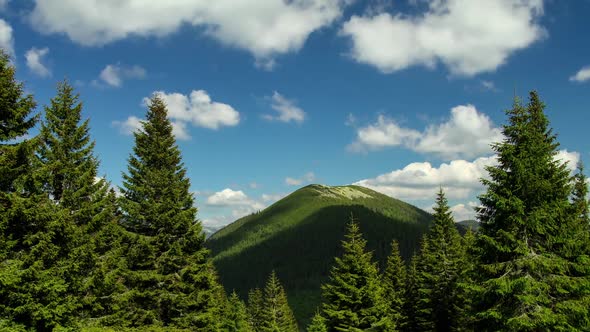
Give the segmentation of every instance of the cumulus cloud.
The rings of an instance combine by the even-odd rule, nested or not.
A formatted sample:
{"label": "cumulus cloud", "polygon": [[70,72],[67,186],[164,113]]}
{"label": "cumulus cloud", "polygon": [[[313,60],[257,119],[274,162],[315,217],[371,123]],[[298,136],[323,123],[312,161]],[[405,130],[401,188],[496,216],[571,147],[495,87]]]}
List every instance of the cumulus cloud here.
{"label": "cumulus cloud", "polygon": [[580,160],[580,153],[575,151],[570,151],[563,149],[565,150],[559,150],[556,156],[555,157],[556,160],[567,163],[567,168],[571,171],[569,172],[573,173],[576,171],[578,163]]}
{"label": "cumulus cloud", "polygon": [[[424,200],[433,201],[436,193],[441,186],[449,199],[466,199],[482,192],[484,188],[481,183],[480,179],[489,178],[485,167],[497,165],[497,156],[479,157],[473,161],[461,160],[456,160],[440,164],[437,168],[428,162],[417,162],[409,164],[401,169],[394,170],[388,173],[380,175],[374,178],[360,180],[354,184],[366,187],[398,199],[407,200]],[[560,149],[554,159],[564,162],[568,162],[568,169],[573,173],[580,158],[580,153]]]}
{"label": "cumulus cloud", "polygon": [[473,161],[461,160],[454,160],[448,163],[443,163],[437,167],[428,162],[418,162],[412,163],[400,169],[369,179],[361,180],[353,184],[364,186],[393,197],[404,200],[433,200],[438,188],[442,185],[449,199],[464,199],[481,190],[480,179],[488,175],[484,168],[497,162],[495,157],[482,157]]}
{"label": "cumulus cloud", "polygon": [[[251,198],[242,191],[240,190],[234,190],[230,188],[226,188],[209,196],[205,202],[209,206],[231,208],[231,217],[234,220],[257,211],[263,210],[266,206],[263,202]],[[228,220],[228,216],[221,219]]]}
{"label": "cumulus cloud", "polygon": [[[101,45],[132,36],[148,37],[149,36],[162,37],[178,31],[181,26],[186,25],[202,28],[205,34],[226,45],[249,51],[261,63],[271,61],[274,56],[299,50],[312,32],[329,25],[342,15],[343,9],[350,0],[298,0],[288,1],[266,0],[250,0],[236,1],[232,0],[160,1],[145,1],[127,0],[115,1],[89,0],[84,1],[72,0],[35,0],[35,6],[29,20],[33,27],[43,33],[58,33],[67,35],[71,40],[80,44],[93,46]],[[238,12],[241,19],[235,19]]]}
{"label": "cumulus cloud", "polygon": [[[188,127],[189,123],[197,127],[202,127],[212,129],[218,129],[223,126],[234,126],[238,124],[240,117],[238,112],[234,110],[231,106],[226,104],[212,101],[206,91],[202,90],[195,90],[188,96],[178,93],[172,93],[168,94],[162,91],[153,92],[161,97],[167,106],[168,113],[168,117],[171,121],[173,132],[177,140],[188,140],[191,138]],[[134,116],[130,116],[124,121],[113,121],[113,125],[120,128],[121,133],[129,135],[141,128],[141,120]],[[142,104],[147,107],[150,102],[150,98],[145,97]]]}
{"label": "cumulus cloud", "polygon": [[45,47],[40,49],[34,47],[25,52],[25,57],[27,66],[32,72],[41,77],[47,77],[51,76],[51,72],[43,62],[43,58],[48,54],[49,48]]}
{"label": "cumulus cloud", "polygon": [[590,66],[586,66],[582,68],[577,72],[577,73],[569,78],[570,81],[577,82],[581,83],[590,80]]}
{"label": "cumulus cloud", "polygon": [[271,108],[279,114],[275,115],[267,114],[263,115],[263,118],[273,121],[278,121],[287,123],[290,122],[294,122],[301,123],[305,120],[306,114],[303,110],[295,105],[294,101],[288,99],[279,93],[275,91],[271,99]]}
{"label": "cumulus cloud", "polygon": [[382,12],[378,14],[370,13],[364,16],[353,16],[342,26],[341,33],[352,41],[351,57],[358,62],[374,66],[384,73],[390,73],[414,66],[435,67],[437,63],[443,63],[453,75],[470,76],[480,73],[493,71],[506,62],[507,58],[516,51],[525,48],[547,35],[545,29],[539,25],[538,20],[543,13],[543,0],[430,0],[427,12],[414,16]]}
{"label": "cumulus cloud", "polygon": [[289,177],[285,178],[285,184],[289,185],[290,186],[296,186],[300,185],[304,183],[309,183],[315,181],[316,178],[314,173],[313,172],[309,172],[299,178],[295,178]]}
{"label": "cumulus cloud", "polygon": [[501,141],[503,137],[500,128],[496,127],[488,116],[480,112],[472,105],[460,105],[451,109],[451,116],[446,122],[432,125],[421,131],[402,127],[393,120],[383,115],[379,116],[377,122],[357,129],[357,138],[348,148],[352,151],[362,151],[401,146],[422,153],[435,154],[447,160],[458,158],[472,158],[483,155],[489,155],[491,152],[490,143]]}
{"label": "cumulus cloud", "polygon": [[4,50],[8,55],[14,56],[14,47],[13,30],[9,23],[2,19],[0,19],[0,48]]}
{"label": "cumulus cloud", "polygon": [[[175,122],[180,123],[192,124],[193,126],[206,128],[216,130],[224,126],[236,126],[240,120],[240,114],[231,106],[227,104],[213,101],[206,91],[202,90],[194,90],[188,95],[184,95],[180,93],[166,93],[162,91],[153,92],[163,99],[167,106],[169,118]],[[143,102],[147,103],[149,99],[145,98]]]}
{"label": "cumulus cloud", "polygon": [[125,79],[142,79],[146,77],[147,73],[145,69],[140,66],[136,65],[132,66],[125,66],[118,64],[109,64],[103,69],[99,75],[99,79],[103,82],[110,86],[115,87],[120,87]]}
{"label": "cumulus cloud", "polygon": [[125,135],[132,135],[134,132],[139,131],[142,129],[142,120],[135,116],[130,116],[124,121],[114,121],[112,122],[113,126],[118,127],[119,127],[121,133]]}
{"label": "cumulus cloud", "polygon": [[466,204],[461,203],[450,207],[450,211],[451,211],[456,222],[467,220],[476,220],[476,212],[475,208],[479,205],[476,203],[471,201]]}

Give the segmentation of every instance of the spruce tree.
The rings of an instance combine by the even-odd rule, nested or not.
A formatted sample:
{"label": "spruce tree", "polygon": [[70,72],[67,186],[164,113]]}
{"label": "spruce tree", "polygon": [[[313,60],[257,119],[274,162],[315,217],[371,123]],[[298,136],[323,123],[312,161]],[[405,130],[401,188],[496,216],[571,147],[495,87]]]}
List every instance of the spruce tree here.
{"label": "spruce tree", "polygon": [[266,284],[264,291],[264,301],[261,320],[262,324],[260,331],[267,332],[298,332],[299,330],[294,316],[287,301],[287,296],[274,271],[273,270]]}
{"label": "spruce tree", "polygon": [[129,158],[128,173],[123,175],[124,180],[120,205],[123,212],[122,223],[131,235],[126,251],[127,268],[123,273],[125,292],[119,296],[117,305],[120,309],[114,320],[133,326],[152,324],[189,328],[199,331],[215,331],[219,322],[220,308],[217,302],[219,284],[207,250],[203,245],[205,237],[200,222],[196,220],[196,211],[192,195],[189,190],[190,183],[172,132],[172,125],[168,119],[166,106],[160,96],[154,95],[149,102],[146,120],[142,124],[142,130],[135,133],[134,153]]}
{"label": "spruce tree", "polygon": [[233,332],[251,332],[255,331],[251,328],[249,317],[246,306],[242,300],[238,296],[234,290],[227,300],[226,306],[224,314],[224,324],[222,327],[222,331]]}
{"label": "spruce tree", "polygon": [[400,329],[402,323],[405,319],[403,310],[404,304],[404,293],[406,290],[406,280],[407,276],[405,265],[399,251],[399,243],[394,239],[391,244],[391,254],[388,256],[386,268],[383,274],[383,288],[385,300],[389,311],[389,318],[394,326]]}
{"label": "spruce tree", "polygon": [[363,238],[358,225],[351,216],[346,237],[342,244],[344,252],[341,257],[335,258],[335,263],[331,270],[328,283],[322,286],[322,315],[326,320],[326,325],[329,331],[341,331],[374,329],[392,330],[391,324],[389,320],[387,306],[380,283],[377,266],[372,260],[372,253],[365,250],[366,242]]}
{"label": "spruce tree", "polygon": [[401,322],[400,331],[413,332],[422,331],[419,327],[418,320],[419,316],[418,311],[418,299],[419,299],[417,286],[418,270],[418,264],[419,256],[415,253],[411,259],[408,268],[405,283],[406,287],[404,293],[404,299],[403,314],[404,320]]}
{"label": "spruce tree", "polygon": [[459,285],[463,278],[465,270],[464,262],[465,252],[462,243],[462,239],[458,232],[446,198],[441,187],[438,193],[434,210],[434,221],[420,251],[420,264],[418,268],[417,288],[420,297],[418,309],[423,320],[423,330],[444,331],[455,331],[461,329],[465,297],[462,293],[463,289]]}
{"label": "spruce tree", "polygon": [[317,312],[314,316],[312,320],[307,329],[307,332],[327,332],[328,330],[325,324],[325,319],[321,316],[320,312]]}
{"label": "spruce tree", "polygon": [[482,207],[477,210],[481,226],[475,245],[478,262],[476,285],[482,284],[475,295],[476,329],[481,331],[498,330],[523,331],[558,330],[583,330],[588,328],[588,307],[582,307],[588,292],[588,269],[580,268],[579,261],[587,261],[587,256],[580,255],[575,239],[579,234],[578,229],[572,229],[574,216],[569,199],[571,193],[570,176],[565,164],[554,158],[559,145],[544,113],[544,106],[536,92],[531,92],[529,104],[523,107],[517,99],[512,109],[507,111],[508,123],[503,127],[504,141],[492,145],[498,156],[498,165],[488,167],[489,179],[481,180],[488,190],[480,197]]}
{"label": "spruce tree", "polygon": [[[96,303],[92,290],[97,261],[106,252],[96,252],[99,239],[104,227],[112,222],[116,208],[112,198],[108,198],[108,183],[103,179],[97,178],[99,162],[94,153],[95,144],[91,139],[89,133],[89,120],[81,121],[82,104],[68,81],[58,82],[56,95],[45,108],[45,117],[41,127],[39,157],[43,167],[44,181],[44,189],[49,197],[62,209],[66,209],[71,216],[75,225],[74,243],[70,244],[71,250],[69,255],[70,263],[69,276],[67,282],[82,299],[85,308],[79,311],[81,317],[90,316]],[[108,231],[113,231],[112,227]]]}
{"label": "spruce tree", "polygon": [[261,331],[263,323],[264,300],[262,291],[258,287],[249,291],[248,296],[248,311],[250,320],[250,324],[254,331]]}
{"label": "spruce tree", "polygon": [[572,206],[574,213],[578,219],[581,224],[590,227],[589,201],[588,200],[588,183],[587,178],[584,173],[584,167],[582,162],[579,162],[577,166],[577,171],[574,177],[574,183],[572,193]]}
{"label": "spruce tree", "polygon": [[23,83],[16,80],[15,75],[15,67],[10,63],[10,58],[4,51],[0,49],[0,193],[7,193],[15,191],[15,180],[28,171],[29,160],[32,147],[36,142],[25,140],[18,143],[16,140],[27,136],[30,129],[34,127],[37,121],[38,117],[32,114],[36,106],[33,96],[29,94],[25,94]]}
{"label": "spruce tree", "polygon": [[109,189],[104,179],[97,180],[99,162],[93,152],[95,144],[90,138],[89,131],[89,119],[81,121],[82,104],[79,100],[79,95],[75,94],[73,88],[66,80],[57,84],[57,94],[50,102],[50,106],[45,107],[45,119],[42,123],[41,130],[42,143],[39,154],[48,175],[46,188],[52,199],[61,206],[70,210],[79,225],[87,225],[102,209],[102,203]]}
{"label": "spruce tree", "polygon": [[14,77],[15,72],[5,52],[0,52],[0,316],[14,324],[40,331],[46,331],[69,324],[78,305],[77,301],[67,280],[69,276],[69,266],[66,258],[69,254],[74,233],[70,216],[50,202],[42,190],[43,172],[34,155],[40,141],[37,137],[25,138],[29,130],[35,125],[37,118],[31,115],[35,106],[32,95],[25,95],[23,84],[16,81]]}

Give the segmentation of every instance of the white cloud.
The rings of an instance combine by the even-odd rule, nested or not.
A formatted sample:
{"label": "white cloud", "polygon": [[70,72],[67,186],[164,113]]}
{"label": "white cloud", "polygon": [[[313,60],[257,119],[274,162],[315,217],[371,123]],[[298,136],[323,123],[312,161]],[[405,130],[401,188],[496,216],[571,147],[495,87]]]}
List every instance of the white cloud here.
{"label": "white cloud", "polygon": [[[167,106],[168,116],[176,125],[178,130],[182,127],[184,133],[186,133],[186,125],[190,123],[194,126],[216,130],[224,126],[236,126],[240,120],[240,114],[231,106],[227,104],[213,101],[206,91],[202,90],[193,90],[188,96],[178,93],[166,93],[162,91],[157,91],[153,93],[158,95],[163,99]],[[149,99],[144,97],[144,103],[147,104]]]}
{"label": "white cloud", "polygon": [[365,151],[400,146],[422,153],[435,154],[447,160],[458,158],[472,158],[483,155],[488,155],[492,152],[490,144],[502,140],[501,128],[496,127],[488,116],[480,112],[472,105],[460,105],[451,109],[451,117],[445,122],[429,126],[422,132],[412,129],[401,127],[394,121],[380,114],[376,123],[357,129],[357,139],[348,147],[352,151]]}
{"label": "white cloud", "polygon": [[9,56],[14,56],[14,47],[13,30],[9,23],[2,19],[0,19],[0,48],[4,50]]}
{"label": "white cloud", "polygon": [[[289,1],[267,0],[218,0],[214,1],[204,0],[185,1],[127,0],[113,1],[91,0],[82,1],[74,0],[36,0],[30,20],[33,27],[43,33],[63,33],[75,42],[85,45],[101,45],[132,36],[148,37],[149,36],[162,37],[178,31],[181,26],[188,25],[203,28],[205,34],[227,45],[249,51],[259,61],[270,61],[277,55],[299,50],[312,32],[329,25],[342,15],[343,9],[350,0],[297,0]],[[235,19],[238,12],[240,19]]]}
{"label": "white cloud", "polygon": [[456,222],[467,220],[476,220],[476,212],[475,208],[479,205],[474,202],[470,202],[466,204],[461,203],[453,206],[450,209]]}
{"label": "white cloud", "polygon": [[244,205],[250,204],[250,200],[246,194],[242,190],[235,191],[229,188],[224,189],[224,190],[217,192],[213,194],[207,198],[207,205],[223,206]]}
{"label": "white cloud", "polygon": [[119,64],[114,65],[110,64],[103,69],[99,75],[99,79],[110,86],[115,87],[120,87],[125,79],[142,79],[146,77],[147,73],[145,69],[140,66],[135,65],[133,66],[123,66]]}
{"label": "white cloud", "polygon": [[418,131],[401,127],[393,120],[381,114],[378,118],[377,123],[360,128],[357,131],[357,140],[349,146],[349,149],[353,151],[362,151],[366,149],[378,149],[387,147],[404,146],[409,146],[413,145],[415,141],[419,139],[421,135]]}
{"label": "white cloud", "polygon": [[142,120],[135,116],[130,116],[124,121],[113,121],[112,124],[117,127],[119,127],[121,133],[125,135],[132,135],[134,132],[139,131],[142,129]]}
{"label": "white cloud", "polygon": [[271,108],[279,114],[277,116],[269,114],[263,115],[263,118],[270,120],[274,120],[287,123],[292,121],[294,122],[301,123],[305,120],[306,114],[303,110],[295,105],[294,101],[288,99],[283,96],[279,93],[275,91],[271,99]]}
{"label": "white cloud", "polygon": [[43,63],[43,58],[49,53],[49,48],[45,47],[40,49],[33,47],[27,51],[25,55],[26,61],[27,66],[32,72],[41,77],[47,77],[51,76],[51,71]]}
{"label": "white cloud", "polygon": [[569,172],[573,173],[576,171],[578,163],[580,159],[580,153],[573,151],[571,152],[567,150],[559,150],[556,156],[555,157],[556,160],[559,160],[563,162],[567,162],[567,168],[571,171]]}
{"label": "white cloud", "polygon": [[400,169],[369,179],[361,180],[353,184],[364,186],[393,197],[404,200],[432,200],[441,185],[450,199],[464,199],[481,190],[480,179],[487,176],[485,166],[495,164],[496,157],[482,157],[472,161],[456,160],[434,167],[428,162],[418,162],[412,163]]}
{"label": "white cloud", "polygon": [[585,82],[589,80],[590,80],[590,66],[586,66],[582,68],[577,72],[577,73],[569,78],[570,81],[579,82]]}
{"label": "white cloud", "polygon": [[308,172],[301,177],[299,178],[295,178],[289,177],[285,178],[285,183],[290,186],[296,186],[300,185],[304,183],[309,183],[315,181],[316,178],[314,173],[312,172]]}
{"label": "white cloud", "polygon": [[222,217],[218,222],[222,220],[226,221],[227,223],[252,213],[263,210],[266,206],[265,204],[257,200],[249,198],[243,191],[226,188],[209,196],[206,201],[207,206],[222,207],[229,207],[231,210],[231,218],[228,216]]}
{"label": "white cloud", "polygon": [[[417,162],[409,164],[401,169],[394,170],[388,173],[380,175],[374,178],[364,179],[354,183],[402,200],[423,200],[434,201],[435,195],[441,186],[449,199],[466,199],[485,190],[479,179],[489,178],[485,167],[498,164],[496,156],[478,158],[472,161],[462,160],[454,160],[435,167],[430,162]],[[581,155],[577,152],[571,152],[561,149],[555,157],[556,160],[568,161],[568,168],[573,174]]]}
{"label": "white cloud", "polygon": [[427,12],[417,16],[393,15],[383,12],[377,15],[353,16],[342,27],[341,34],[350,38],[352,42],[351,56],[358,62],[374,66],[384,73],[390,73],[414,66],[425,66],[432,69],[439,62],[443,64],[455,75],[470,76],[483,72],[493,71],[506,62],[507,58],[516,51],[527,47],[545,36],[546,32],[538,23],[538,19],[543,13],[543,0],[430,0]]}

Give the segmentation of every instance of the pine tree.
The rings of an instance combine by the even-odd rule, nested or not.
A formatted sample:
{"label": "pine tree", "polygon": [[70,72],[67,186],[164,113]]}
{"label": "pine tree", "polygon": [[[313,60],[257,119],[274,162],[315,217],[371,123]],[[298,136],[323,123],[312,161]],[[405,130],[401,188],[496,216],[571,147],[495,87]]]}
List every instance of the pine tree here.
{"label": "pine tree", "polygon": [[48,175],[46,190],[54,201],[58,202],[60,206],[70,209],[79,225],[87,225],[102,209],[102,203],[107,194],[108,188],[105,179],[97,180],[99,162],[93,153],[95,143],[90,139],[89,130],[89,120],[81,121],[82,104],[79,100],[79,95],[75,94],[72,86],[66,81],[58,83],[56,96],[50,100],[51,105],[45,108],[45,120],[42,124],[41,129],[42,143],[39,154]]}
{"label": "pine tree", "polygon": [[343,256],[335,258],[335,263],[330,272],[329,282],[322,286],[322,314],[326,319],[326,325],[329,331],[341,331],[375,329],[392,330],[387,314],[387,306],[380,283],[377,266],[372,260],[372,253],[365,251],[366,241],[362,237],[358,224],[351,217],[346,238],[342,244],[344,251]]}
{"label": "pine tree", "polygon": [[399,329],[402,323],[405,319],[403,310],[404,304],[404,295],[407,276],[406,273],[406,268],[399,251],[399,244],[395,239],[391,244],[391,254],[388,256],[386,268],[383,275],[383,287],[384,295],[387,306],[390,310],[389,317],[393,325]]}
{"label": "pine tree", "polygon": [[48,196],[62,209],[67,209],[75,224],[74,243],[70,244],[71,250],[68,256],[70,260],[67,282],[72,288],[83,299],[84,309],[79,311],[80,316],[88,316],[97,299],[89,295],[93,293],[92,284],[97,261],[105,252],[96,252],[97,238],[102,237],[101,233],[104,227],[111,223],[116,209],[112,198],[108,198],[108,183],[103,179],[97,178],[99,162],[94,155],[94,143],[89,136],[89,120],[81,121],[82,105],[77,94],[67,81],[58,83],[56,96],[52,98],[49,106],[45,107],[45,118],[41,127],[41,145],[39,151],[39,158],[43,166],[44,186]]}
{"label": "pine tree", "polygon": [[126,249],[127,270],[123,271],[123,275],[126,292],[119,296],[117,306],[121,309],[114,319],[132,326],[157,324],[187,328],[202,331],[216,331],[220,309],[217,299],[219,284],[207,250],[203,245],[205,239],[200,222],[196,220],[196,211],[192,195],[189,191],[190,184],[172,133],[172,126],[167,117],[166,106],[161,98],[156,95],[150,99],[146,120],[142,125],[142,130],[136,133],[134,152],[129,159],[128,174],[123,174],[124,182],[121,191],[123,195],[119,202],[123,213],[123,225],[132,235]]}
{"label": "pine tree", "polygon": [[35,157],[35,151],[39,143],[38,137],[26,139],[28,132],[36,123],[38,117],[30,115],[35,107],[32,95],[25,95],[23,84],[16,81],[14,77],[15,71],[6,54],[0,51],[0,316],[18,325],[40,331],[47,331],[59,326],[68,324],[78,305],[67,282],[69,267],[64,257],[68,256],[74,233],[70,216],[50,202],[42,192],[42,172]]}
{"label": "pine tree", "polygon": [[574,213],[577,217],[580,223],[589,227],[590,227],[589,200],[588,202],[588,185],[587,178],[584,173],[584,167],[582,162],[579,162],[577,166],[577,171],[574,177],[574,182],[572,194],[572,206],[574,210],[573,214]]}
{"label": "pine tree", "polygon": [[33,96],[29,94],[25,95],[23,83],[16,81],[15,76],[15,68],[11,65],[9,56],[4,51],[0,49],[0,192],[6,193],[15,191],[14,182],[19,176],[25,174],[28,170],[31,147],[37,142],[25,140],[21,142],[17,142],[18,139],[27,137],[28,131],[35,126],[38,117],[31,114],[36,106]]}
{"label": "pine tree", "polygon": [[559,145],[544,113],[544,106],[536,92],[530,92],[530,103],[523,107],[517,99],[512,109],[506,112],[510,121],[503,127],[504,141],[492,145],[498,156],[498,165],[487,167],[490,178],[482,180],[488,191],[479,197],[482,207],[477,210],[481,226],[475,247],[479,265],[475,285],[483,285],[477,289],[475,308],[476,329],[481,331],[498,330],[523,331],[556,330],[574,330],[587,328],[588,309],[580,307],[578,300],[583,299],[588,289],[588,269],[577,270],[575,261],[587,259],[580,256],[576,244],[572,243],[578,232],[571,229],[573,215],[569,199],[571,190],[569,173],[565,164],[554,159]]}
{"label": "pine tree", "polygon": [[416,332],[420,331],[418,319],[419,317],[417,300],[419,299],[417,285],[418,272],[417,274],[419,256],[415,253],[411,259],[408,267],[405,285],[403,313],[404,320],[401,322],[400,331],[412,332]]}
{"label": "pine tree", "polygon": [[262,328],[263,322],[264,300],[262,291],[258,288],[249,291],[248,296],[248,307],[247,307],[250,319],[250,324],[254,331],[260,331]]}
{"label": "pine tree", "polygon": [[420,297],[418,310],[424,313],[423,330],[444,331],[456,331],[462,327],[462,314],[464,310],[464,297],[461,293],[463,289],[458,285],[462,281],[465,268],[464,263],[465,253],[462,243],[462,239],[458,232],[442,187],[437,195],[436,204],[434,208],[434,222],[423,244],[420,254],[420,264],[418,270],[418,293]]}
{"label": "pine tree", "polygon": [[314,316],[310,324],[307,329],[307,332],[327,332],[328,330],[325,324],[325,320],[318,311]]}
{"label": "pine tree", "polygon": [[580,330],[590,330],[590,225],[588,211],[588,192],[587,179],[584,173],[584,165],[580,162],[576,173],[573,178],[573,185],[571,194],[570,217],[562,228],[562,232],[567,232],[567,243],[560,250],[561,257],[567,260],[569,264],[568,277],[563,279],[564,285],[558,284],[560,300],[557,306],[557,311],[567,318],[568,328],[574,327]]}
{"label": "pine tree", "polygon": [[260,331],[267,332],[297,332],[299,331],[297,323],[288,303],[286,294],[276,274],[273,270],[266,284],[264,291],[264,301],[261,320],[262,324]]}
{"label": "pine tree", "polygon": [[249,317],[246,306],[241,300],[235,292],[232,292],[227,301],[224,318],[224,325],[222,328],[223,331],[232,332],[250,332],[254,331],[250,324]]}

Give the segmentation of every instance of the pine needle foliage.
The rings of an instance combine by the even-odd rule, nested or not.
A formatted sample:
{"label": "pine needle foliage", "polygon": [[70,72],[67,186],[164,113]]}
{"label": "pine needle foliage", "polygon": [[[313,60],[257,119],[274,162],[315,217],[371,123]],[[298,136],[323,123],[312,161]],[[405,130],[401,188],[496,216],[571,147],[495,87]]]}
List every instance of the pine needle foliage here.
{"label": "pine needle foliage", "polygon": [[564,163],[555,158],[559,145],[544,112],[545,105],[541,102],[537,93],[533,91],[529,97],[529,104],[523,105],[516,99],[512,109],[507,111],[508,123],[503,126],[504,141],[492,145],[498,157],[498,164],[487,168],[489,179],[481,180],[488,190],[480,197],[482,207],[477,210],[481,226],[475,245],[478,262],[476,285],[480,285],[475,296],[475,328],[480,331],[500,330],[505,331],[537,331],[584,330],[588,328],[588,308],[586,300],[590,289],[587,268],[588,257],[580,251],[578,237],[587,237],[573,227],[575,217],[572,213],[570,198],[572,190],[569,172]]}
{"label": "pine needle foliage", "polygon": [[336,257],[335,262],[331,270],[328,284],[322,285],[322,315],[326,320],[326,325],[329,331],[376,330],[391,330],[391,324],[389,320],[387,306],[381,286],[377,266],[372,260],[372,253],[365,250],[366,242],[363,238],[357,223],[351,215],[346,236],[342,243],[343,253],[341,257]]}

